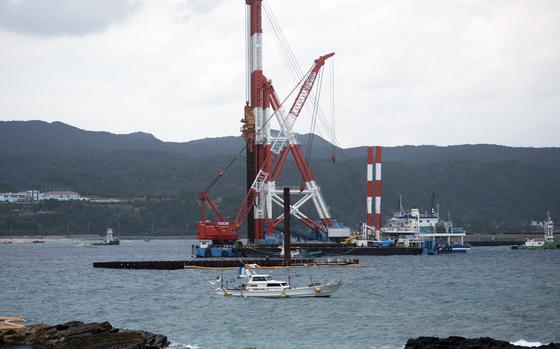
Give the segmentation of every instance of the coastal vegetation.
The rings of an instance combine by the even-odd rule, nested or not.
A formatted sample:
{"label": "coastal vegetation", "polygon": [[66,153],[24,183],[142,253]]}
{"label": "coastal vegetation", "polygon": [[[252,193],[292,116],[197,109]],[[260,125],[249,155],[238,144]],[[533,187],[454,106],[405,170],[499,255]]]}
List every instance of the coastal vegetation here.
{"label": "coastal vegetation", "polygon": [[[244,143],[237,137],[206,139],[183,143],[163,142],[148,134],[115,135],[110,133],[85,131],[65,124],[34,121],[30,122],[0,122],[0,191],[71,189],[91,198],[117,198],[119,202],[42,202],[34,204],[14,204],[0,203],[0,234],[103,234],[106,226],[111,226],[122,234],[194,235],[194,225],[200,214],[199,194],[240,151]],[[442,216],[450,215],[454,222],[471,232],[516,231],[528,230],[532,220],[541,220],[547,211],[560,212],[560,148],[515,148],[492,145],[460,145],[447,147],[427,146],[385,147],[383,169],[383,215],[387,218],[396,207],[398,195],[402,193],[406,207],[430,208],[432,193],[436,192]],[[365,218],[365,147],[341,150],[315,135],[309,162],[335,218],[355,228]],[[244,195],[245,176],[243,151],[210,193],[224,214],[234,217]],[[294,163],[289,161],[279,183],[301,183]],[[307,146],[308,135],[302,135],[301,139],[304,152]],[[331,160],[332,153],[337,155],[335,161]]]}

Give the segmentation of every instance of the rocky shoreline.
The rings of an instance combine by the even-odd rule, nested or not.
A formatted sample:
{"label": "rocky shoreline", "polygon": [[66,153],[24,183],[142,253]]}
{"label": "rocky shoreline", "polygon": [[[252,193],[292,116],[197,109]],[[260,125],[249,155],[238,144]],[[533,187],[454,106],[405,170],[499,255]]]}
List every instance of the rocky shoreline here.
{"label": "rocky shoreline", "polygon": [[78,321],[73,321],[53,326],[42,324],[30,325],[18,330],[0,331],[0,348],[6,348],[24,346],[29,349],[74,349],[78,348],[89,349],[160,349],[169,346],[169,341],[165,336],[145,331],[130,330],[115,328],[108,322],[94,323],[85,323]]}
{"label": "rocky shoreline", "polygon": [[[0,348],[5,349],[15,348],[38,349],[160,349],[168,347],[170,343],[166,336],[144,331],[114,328],[109,322],[93,323],[84,323],[77,320],[53,326],[42,324],[30,325],[18,330],[0,331]],[[457,336],[451,336],[446,338],[430,337],[420,337],[408,340],[404,349],[519,349],[528,347],[515,345],[508,342],[485,337],[471,339]],[[560,343],[551,343],[544,345],[530,347],[537,349],[560,349]]]}
{"label": "rocky shoreline", "polygon": [[[405,349],[513,349],[528,348],[523,346],[518,346],[505,341],[501,341],[486,337],[471,339],[456,336],[452,336],[447,338],[429,337],[420,337],[413,339],[409,339],[405,345]],[[556,343],[550,343],[550,344],[533,347],[530,348],[547,349],[560,349],[560,344]]]}

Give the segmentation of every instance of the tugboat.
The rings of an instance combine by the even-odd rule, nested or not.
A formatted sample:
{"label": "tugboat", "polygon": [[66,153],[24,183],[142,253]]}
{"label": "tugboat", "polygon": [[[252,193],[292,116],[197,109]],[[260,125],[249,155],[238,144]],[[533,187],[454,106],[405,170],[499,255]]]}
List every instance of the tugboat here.
{"label": "tugboat", "polygon": [[101,246],[118,245],[120,244],[120,240],[118,238],[116,239],[113,238],[113,230],[109,227],[107,230],[105,240],[102,242],[92,243],[92,245],[97,246]]}
{"label": "tugboat", "polygon": [[216,289],[216,293],[224,296],[247,297],[276,298],[293,298],[316,297],[331,297],[343,283],[340,281],[329,281],[325,283],[312,283],[304,287],[291,287],[289,282],[276,280],[272,279],[271,275],[265,274],[258,274],[250,265],[242,268],[243,274],[239,274],[241,278],[246,278],[247,282],[241,285],[229,287],[223,285],[223,278],[219,279],[222,283],[221,287]]}

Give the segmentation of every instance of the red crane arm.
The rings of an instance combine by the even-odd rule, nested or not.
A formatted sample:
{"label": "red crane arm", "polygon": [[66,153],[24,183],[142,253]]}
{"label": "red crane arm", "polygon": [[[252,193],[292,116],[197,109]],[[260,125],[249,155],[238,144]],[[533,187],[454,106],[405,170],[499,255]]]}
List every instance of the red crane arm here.
{"label": "red crane arm", "polygon": [[218,219],[218,221],[224,221],[224,219],[221,213],[214,202],[213,201],[208,195],[209,194],[205,191],[204,191],[200,193],[200,197],[202,204],[202,221],[206,220],[205,219],[205,212],[206,204],[207,202],[210,206],[212,210],[216,215]]}
{"label": "red crane arm", "polygon": [[334,51],[326,55],[322,56],[315,60],[315,64],[301,88],[299,93],[290,110],[290,114],[292,114],[296,117],[299,115],[309,95],[314,84],[319,71],[324,64],[327,59],[335,55]]}
{"label": "red crane arm", "polygon": [[[333,52],[317,58],[313,67],[304,82],[291,108],[286,120],[282,126],[281,134],[284,132],[290,132],[297,117],[300,113],[314,85],[319,71],[327,59],[336,54]],[[269,174],[262,167],[258,173],[237,214],[235,223],[241,225],[255,201],[256,195],[263,187]],[[285,139],[279,142],[277,139],[271,147],[272,150],[269,156],[275,156],[272,154],[280,154],[286,145]],[[271,87],[271,97],[273,105],[277,98]],[[276,164],[279,159],[273,159],[272,163]],[[266,164],[268,159],[264,159],[263,164]]]}
{"label": "red crane arm", "polygon": [[[258,173],[252,185],[240,207],[234,222],[227,221],[222,215],[206,191],[201,192],[200,197],[202,204],[202,219],[197,225],[197,236],[201,239],[209,239],[219,241],[228,241],[237,239],[239,236],[238,230],[256,200],[256,194],[262,190],[269,176],[268,172],[261,168]],[[313,87],[319,71],[326,60],[334,55],[334,52],[317,58],[313,67],[301,87],[299,92],[281,129],[281,133],[290,132],[308,97]],[[275,158],[270,158],[275,165],[272,175],[273,178],[278,175],[279,168],[281,168],[288,151],[286,139],[280,140],[277,139],[271,147],[271,151],[264,160],[263,164],[267,163],[268,157],[277,155]],[[206,202],[219,219],[215,222],[206,221],[205,214]],[[270,93],[271,103],[275,109],[279,108],[280,104],[277,97],[272,88],[270,88]],[[303,220],[304,223],[315,230],[320,227],[314,222],[310,220]]]}

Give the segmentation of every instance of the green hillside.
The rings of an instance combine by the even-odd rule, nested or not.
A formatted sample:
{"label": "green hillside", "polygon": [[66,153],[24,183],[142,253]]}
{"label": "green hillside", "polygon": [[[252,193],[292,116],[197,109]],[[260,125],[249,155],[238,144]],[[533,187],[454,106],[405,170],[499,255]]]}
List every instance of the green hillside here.
{"label": "green hillside", "polygon": [[[136,234],[151,233],[153,223],[154,233],[167,235],[191,233],[200,213],[198,194],[243,146],[240,137],[227,137],[180,143],[163,142],[148,134],[140,133],[125,135],[85,131],[65,124],[34,121],[30,122],[0,122],[0,191],[63,189],[74,189],[86,196],[122,198],[123,202],[116,204],[42,202],[38,205],[0,204],[0,234],[49,233],[80,233],[103,233],[105,225],[120,226],[122,234]],[[525,230],[532,219],[542,219],[547,209],[555,216],[560,213],[560,148],[515,148],[493,145],[460,145],[447,147],[427,146],[406,146],[385,148],[383,171],[383,215],[387,218],[396,205],[398,194],[403,194],[406,206],[427,209],[434,190],[445,214],[450,210],[454,221],[471,232]],[[342,152],[317,136],[314,142],[310,163],[334,217],[356,228],[365,216],[365,147],[348,149]],[[244,160],[241,156],[209,194],[218,202],[224,214],[234,217],[243,198],[244,186]],[[301,184],[292,162],[288,162],[279,183]],[[339,153],[334,164],[328,157],[334,152]],[[307,138],[300,136],[305,151]]]}

